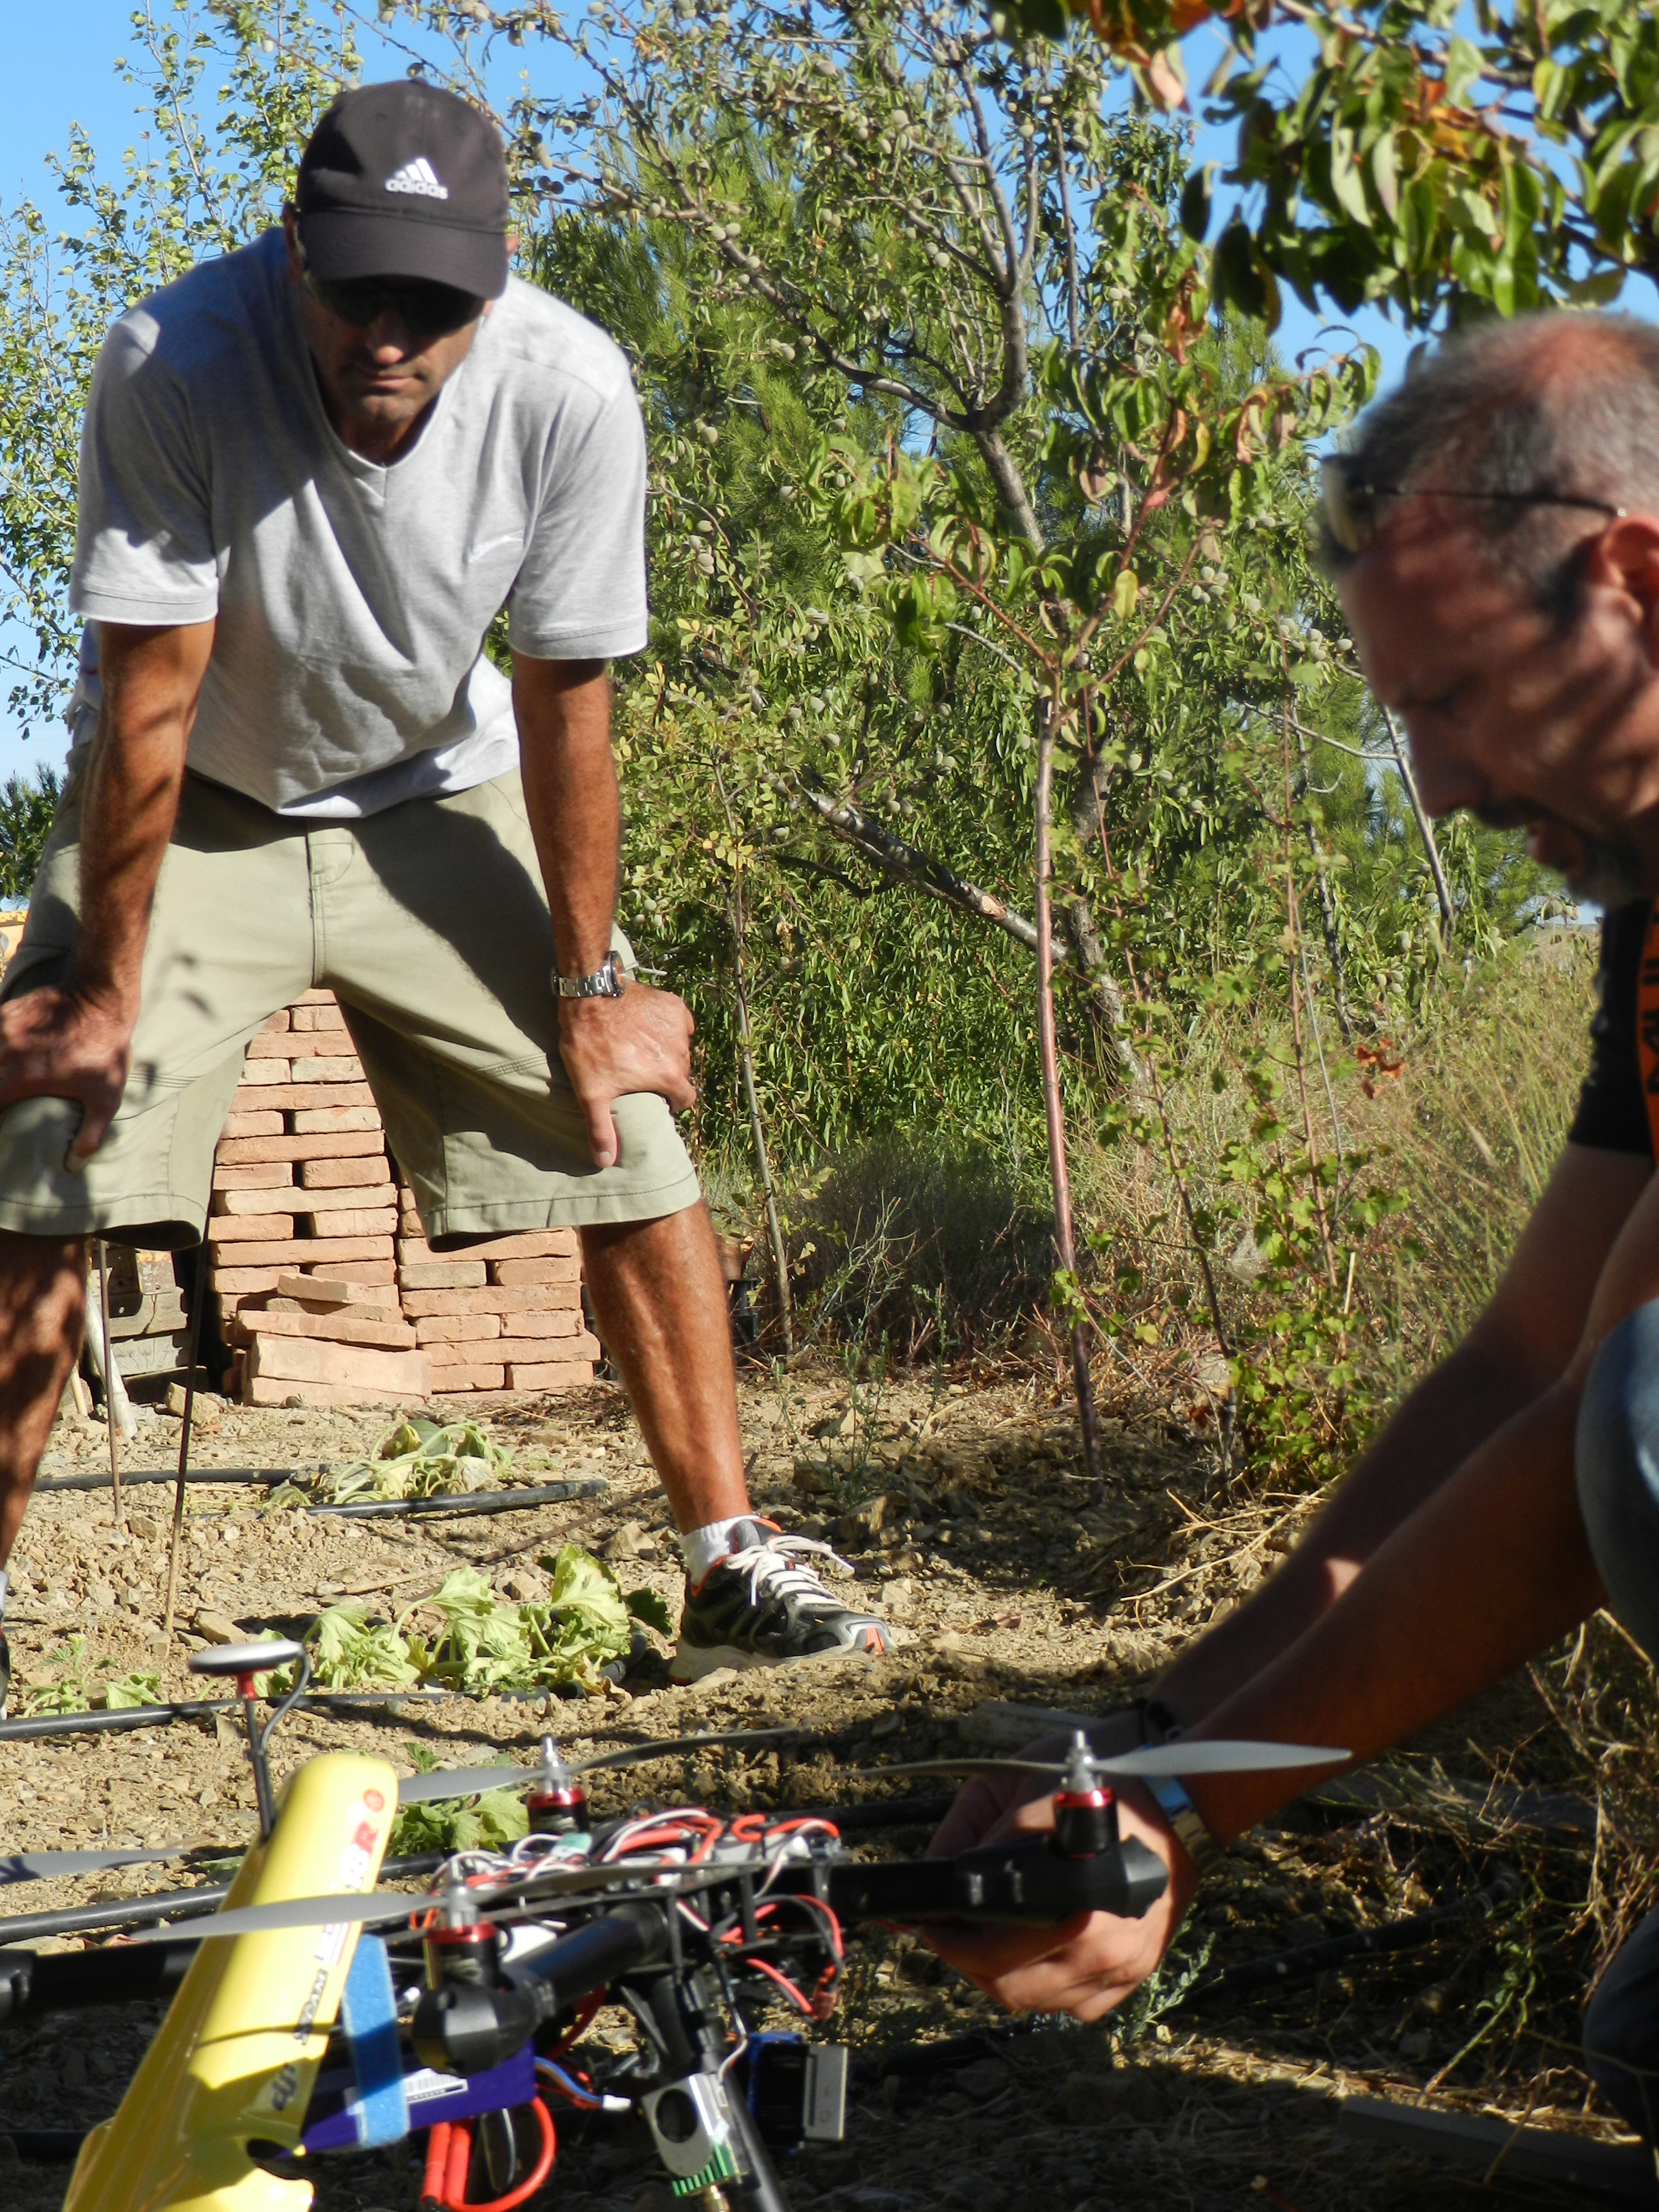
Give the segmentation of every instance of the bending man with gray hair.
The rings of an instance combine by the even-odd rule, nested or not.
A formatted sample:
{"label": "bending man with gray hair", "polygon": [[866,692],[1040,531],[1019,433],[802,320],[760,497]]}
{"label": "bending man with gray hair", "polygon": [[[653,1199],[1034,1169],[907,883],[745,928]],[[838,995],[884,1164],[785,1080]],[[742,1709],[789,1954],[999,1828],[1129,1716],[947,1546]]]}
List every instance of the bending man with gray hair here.
{"label": "bending man with gray hair", "polygon": [[[1532,853],[1607,910],[1589,1070],[1563,1153],[1491,1301],[1460,1346],[1416,1387],[1268,1584],[1165,1668],[1150,1699],[1094,1731],[1103,1751],[1150,1739],[1231,1736],[1348,1747],[1357,1762],[1401,1741],[1550,1645],[1605,1602],[1659,1662],[1659,332],[1622,318],[1556,315],[1491,327],[1447,348],[1365,418],[1352,451],[1325,464],[1325,550],[1373,693],[1405,722],[1424,801],[1437,817],[1465,809],[1489,825],[1524,828]],[[1121,1818],[1169,1866],[1167,1895],[1141,1922],[1097,1915],[1063,1930],[935,1931],[940,1952],[1009,2005],[1100,2017],[1152,1972],[1192,1899],[1206,1859],[1303,1786],[1292,1773],[1208,1778],[1125,1791]],[[1659,2139],[1659,1913],[1644,1922],[1601,1981],[1585,2022],[1589,2069],[1632,2126]],[[1053,1800],[980,1780],[962,1793],[937,1842],[952,1850],[988,1835],[1052,1826]]]}

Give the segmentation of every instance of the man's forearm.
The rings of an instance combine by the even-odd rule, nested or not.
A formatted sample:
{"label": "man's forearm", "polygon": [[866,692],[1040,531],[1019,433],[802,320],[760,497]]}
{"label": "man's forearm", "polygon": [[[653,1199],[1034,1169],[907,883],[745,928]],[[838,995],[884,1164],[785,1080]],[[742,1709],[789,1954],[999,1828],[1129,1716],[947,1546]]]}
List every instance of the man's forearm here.
{"label": "man's forearm", "polygon": [[1477,1448],[1534,1400],[1534,1379],[1492,1358],[1476,1345],[1466,1342],[1416,1388],[1298,1541],[1293,1553],[1244,1604],[1181,1653],[1154,1684],[1153,1694],[1188,1726],[1199,1720],[1287,1649],[1343,1594],[1372,1556]]}
{"label": "man's forearm", "polygon": [[[1188,1726],[1285,1650],[1340,1595],[1365,1563],[1485,1440],[1557,1384],[1576,1354],[1613,1253],[1625,1248],[1637,1209],[1652,1202],[1650,1170],[1646,1159],[1570,1145],[1564,1148],[1491,1302],[1462,1344],[1413,1390],[1268,1583],[1237,1612],[1182,1654],[1158,1680],[1155,1692]],[[1626,1309],[1647,1294],[1638,1283],[1626,1298]],[[1651,1241],[1643,1234],[1634,1241],[1644,1254]]]}
{"label": "man's forearm", "polygon": [[[1334,1746],[1362,1760],[1413,1734],[1557,1639],[1601,1603],[1602,1594],[1579,1510],[1573,1470],[1577,1393],[1563,1382],[1503,1427],[1372,1556],[1361,1577],[1279,1657],[1207,1714],[1196,1733]],[[1306,1777],[1270,1774],[1193,1780],[1191,1793],[1217,1834],[1231,1838],[1300,1791]]]}
{"label": "man's forearm", "polygon": [[81,926],[76,976],[78,993],[106,1001],[129,1025],[137,1014],[142,964],[156,884],[176,815],[196,699],[211,648],[214,625],[208,623],[160,631],[100,625],[100,671],[105,697],[91,763],[80,835]]}
{"label": "man's forearm", "polygon": [[521,774],[526,807],[548,896],[557,965],[567,975],[588,974],[601,966],[609,950],[617,902],[620,810],[610,732],[610,689],[602,665],[518,660],[514,664],[514,703],[520,738]]}

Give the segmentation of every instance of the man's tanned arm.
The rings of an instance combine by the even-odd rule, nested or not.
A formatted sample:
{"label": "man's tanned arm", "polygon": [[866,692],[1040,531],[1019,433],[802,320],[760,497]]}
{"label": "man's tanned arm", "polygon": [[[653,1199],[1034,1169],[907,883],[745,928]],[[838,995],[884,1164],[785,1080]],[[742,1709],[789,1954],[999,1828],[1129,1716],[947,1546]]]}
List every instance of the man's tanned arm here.
{"label": "man's tanned arm", "polygon": [[210,623],[155,629],[99,624],[100,662],[104,702],[89,769],[81,831],[81,933],[73,984],[23,993],[0,1007],[0,1103],[37,1095],[79,1100],[84,1115],[66,1160],[70,1170],[81,1170],[103,1143],[125,1090],[152,903],[161,863],[175,818],[191,724],[216,630]]}
{"label": "man's tanned arm", "polygon": [[[1617,1322],[1659,1291],[1659,1187],[1639,1157],[1569,1148],[1534,1215],[1498,1291],[1462,1350],[1425,1382],[1368,1455],[1349,1510],[1346,1486],[1297,1550],[1307,1566],[1277,1607],[1266,1601],[1290,1567],[1245,1611],[1246,1635],[1214,1631],[1159,1680],[1194,1737],[1226,1735],[1334,1744],[1363,1759],[1425,1724],[1551,1642],[1601,1601],[1577,1500],[1572,1448],[1578,1397],[1596,1347]],[[1142,1922],[1094,1917],[1045,1938],[1031,1931],[931,1931],[939,1952],[1006,2004],[1097,2016],[1122,2000],[1156,1966],[1196,1886],[1194,1871],[1145,1794],[1131,1790],[1121,1800],[1125,1831],[1142,1836],[1171,1868],[1170,1890]],[[1218,1834],[1231,1838],[1305,1786],[1305,1774],[1194,1779],[1189,1791]],[[989,1832],[1048,1826],[1051,1804],[977,1783],[963,1792],[934,1845],[957,1850]],[[1484,1387],[1462,1405],[1447,1381],[1474,1374],[1469,1352],[1486,1364]],[[1473,1425],[1480,1439],[1449,1467],[1448,1457]],[[1104,1729],[1095,1738],[1103,1750],[1125,1747]],[[1493,1413],[1514,1393],[1508,1419]]]}
{"label": "man's tanned arm", "polygon": [[1289,1647],[1340,1595],[1377,1550],[1458,1468],[1470,1454],[1557,1381],[1571,1362],[1587,1322],[1601,1271],[1652,1173],[1643,1156],[1569,1146],[1559,1160],[1492,1299],[1460,1346],[1414,1389],[1268,1582],[1226,1620],[1187,1648],[1158,1679],[1153,1693],[1189,1727]]}
{"label": "man's tanned arm", "polygon": [[[571,976],[592,973],[607,957],[617,903],[620,810],[610,737],[610,685],[602,663],[545,661],[514,654],[513,683],[526,806],[549,898],[558,970]],[[677,1112],[696,1103],[690,1070],[690,1014],[678,997],[635,981],[619,1000],[560,1000],[561,1055],[586,1118],[594,1163],[602,1169],[617,1163],[619,1146],[611,1109],[615,1097],[638,1093],[659,1093]]]}

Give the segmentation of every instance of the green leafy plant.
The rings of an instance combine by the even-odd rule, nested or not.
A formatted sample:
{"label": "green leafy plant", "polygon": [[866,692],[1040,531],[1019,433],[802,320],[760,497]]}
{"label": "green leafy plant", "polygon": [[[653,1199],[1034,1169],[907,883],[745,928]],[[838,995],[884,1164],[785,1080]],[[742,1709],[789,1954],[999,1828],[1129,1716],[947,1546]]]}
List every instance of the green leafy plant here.
{"label": "green leafy plant", "polygon": [[[396,1620],[371,1620],[362,1601],[347,1601],[321,1613],[307,1632],[315,1683],[324,1688],[444,1686],[482,1697],[503,1690],[602,1686],[601,1669],[629,1656],[636,1620],[667,1636],[672,1623],[660,1595],[646,1587],[624,1595],[609,1567],[577,1546],[568,1544],[541,1563],[553,1578],[547,1600],[502,1605],[483,1575],[469,1566],[452,1571],[437,1589],[413,1601]],[[429,1610],[439,1613],[441,1626],[425,1634],[410,1625],[416,1615]]]}
{"label": "green leafy plant", "polygon": [[[403,1808],[396,1818],[387,1845],[390,1856],[414,1855],[436,1850],[447,1854],[471,1849],[498,1850],[508,1848],[527,1833],[527,1816],[522,1792],[507,1789],[485,1791],[471,1798],[438,1800]],[[404,1747],[418,1771],[440,1771],[438,1760],[428,1747],[410,1740]]]}
{"label": "green leafy plant", "polygon": [[290,1509],[326,1500],[337,1503],[360,1497],[398,1499],[471,1492],[513,1468],[514,1452],[490,1441],[476,1423],[463,1421],[443,1425],[419,1414],[398,1420],[386,1431],[366,1458],[320,1472],[314,1479],[286,1482],[271,1493],[266,1510]]}

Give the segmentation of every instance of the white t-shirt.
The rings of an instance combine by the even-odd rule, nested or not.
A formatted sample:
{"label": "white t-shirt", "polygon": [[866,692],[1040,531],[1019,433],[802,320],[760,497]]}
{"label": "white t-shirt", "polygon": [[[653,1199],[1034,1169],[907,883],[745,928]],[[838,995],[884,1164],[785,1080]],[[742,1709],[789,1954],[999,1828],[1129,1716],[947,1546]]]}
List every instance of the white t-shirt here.
{"label": "white t-shirt", "polygon": [[[642,423],[624,356],[605,334],[563,303],[515,276],[486,316],[468,355],[441,390],[414,447],[387,466],[352,453],[329,424],[301,331],[280,230],[228,256],[203,264],[123,315],[101,349],[83,429],[72,606],[92,623],[218,623],[188,752],[191,769],[286,814],[351,818],[419,795],[465,789],[506,771],[519,757],[509,684],[480,650],[488,626],[505,604],[514,650],[548,659],[605,659],[640,651],[647,637],[643,532],[646,459]],[[77,750],[94,735],[99,699],[95,641],[88,637],[70,717]]]}

